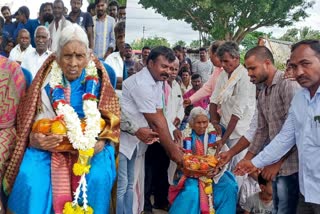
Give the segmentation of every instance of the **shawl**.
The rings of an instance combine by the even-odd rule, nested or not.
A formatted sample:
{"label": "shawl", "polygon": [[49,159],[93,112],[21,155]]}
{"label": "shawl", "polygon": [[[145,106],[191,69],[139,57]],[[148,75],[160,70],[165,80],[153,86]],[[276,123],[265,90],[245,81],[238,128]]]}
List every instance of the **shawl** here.
{"label": "shawl", "polygon": [[[12,188],[19,170],[25,150],[29,143],[29,135],[31,131],[32,125],[37,114],[37,112],[41,111],[41,88],[47,76],[51,70],[51,64],[56,58],[54,54],[51,54],[41,67],[34,79],[26,95],[22,100],[18,108],[17,119],[17,137],[16,146],[5,175],[3,183],[5,193],[9,194]],[[93,56],[92,59],[95,63],[101,80],[101,87],[100,98],[98,108],[101,113],[102,118],[106,121],[106,126],[99,136],[99,139],[110,140],[116,143],[119,143],[120,129],[120,110],[119,101],[111,84],[109,78],[105,69],[101,62]]]}
{"label": "shawl", "polygon": [[232,72],[232,73],[230,77],[226,83],[222,88],[218,96],[218,104],[220,104],[226,101],[231,97],[234,90],[234,88],[237,83],[241,78],[244,74],[245,75],[246,71],[241,64]]}
{"label": "shawl", "polygon": [[24,95],[26,88],[26,83],[24,75],[19,64],[4,57],[0,56],[0,114],[0,177],[4,176],[3,175],[5,170],[5,163],[10,157],[14,147],[14,143],[16,138],[16,132],[15,125],[16,115],[20,98]]}

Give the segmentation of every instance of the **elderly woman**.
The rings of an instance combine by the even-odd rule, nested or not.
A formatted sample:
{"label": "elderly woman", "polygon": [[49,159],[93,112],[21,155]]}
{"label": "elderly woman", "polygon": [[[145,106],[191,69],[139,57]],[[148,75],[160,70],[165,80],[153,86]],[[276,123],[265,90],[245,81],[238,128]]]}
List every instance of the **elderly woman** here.
{"label": "elderly woman", "polygon": [[[225,167],[222,169],[217,169],[210,185],[212,185],[213,191],[213,199],[212,203],[205,197],[207,193],[203,188],[198,186],[203,184],[199,181],[210,181],[212,180],[205,177],[197,178],[193,178],[183,175],[177,179],[175,186],[170,187],[169,199],[172,205],[168,213],[176,214],[191,213],[195,214],[206,213],[211,213],[209,204],[213,205],[216,214],[236,213],[237,192],[238,188],[234,177]],[[212,154],[212,152],[209,148],[208,135],[212,127],[209,123],[207,112],[200,107],[195,107],[190,113],[190,119],[189,124],[191,131],[188,126],[183,133],[185,138],[191,138],[191,145],[184,145],[184,149],[192,154],[201,155]]]}
{"label": "elderly woman", "polygon": [[[59,42],[56,56],[50,56],[39,70],[18,110],[17,144],[5,176],[4,183],[5,192],[9,194],[8,205],[8,213],[72,213],[76,211],[80,213],[99,213],[104,214],[109,212],[110,196],[115,177],[115,169],[114,150],[109,141],[118,142],[119,132],[119,107],[118,100],[111,85],[106,71],[101,63],[89,54],[88,41],[86,34],[79,25],[72,25],[63,29]],[[67,128],[67,136],[74,149],[70,152],[56,149],[63,142],[63,136],[55,134],[47,135],[31,131],[32,125],[41,118],[54,118],[59,114]],[[85,131],[82,132],[80,120],[85,118],[86,124]],[[107,124],[101,132],[99,124],[102,118]],[[84,163],[78,157],[89,157],[88,161]],[[75,165],[76,160],[83,165]]]}

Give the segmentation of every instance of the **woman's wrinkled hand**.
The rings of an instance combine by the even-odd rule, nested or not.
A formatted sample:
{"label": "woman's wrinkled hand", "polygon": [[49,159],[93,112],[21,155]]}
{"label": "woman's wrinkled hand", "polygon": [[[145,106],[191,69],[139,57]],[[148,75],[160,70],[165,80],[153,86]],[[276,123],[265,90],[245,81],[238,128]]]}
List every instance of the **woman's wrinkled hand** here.
{"label": "woman's wrinkled hand", "polygon": [[49,135],[45,135],[41,133],[37,133],[31,132],[30,135],[30,146],[38,149],[50,151],[53,151],[55,147],[59,146],[60,144],[63,140],[63,136],[61,135],[54,135],[56,134]]}
{"label": "woman's wrinkled hand", "polygon": [[95,145],[94,150],[94,154],[96,154],[102,151],[105,145],[105,141],[103,140],[99,140]]}

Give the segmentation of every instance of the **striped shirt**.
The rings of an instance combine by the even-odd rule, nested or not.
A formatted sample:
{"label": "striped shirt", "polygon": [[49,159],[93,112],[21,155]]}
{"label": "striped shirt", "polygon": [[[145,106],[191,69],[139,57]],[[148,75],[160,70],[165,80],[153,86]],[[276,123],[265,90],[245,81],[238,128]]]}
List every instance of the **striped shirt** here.
{"label": "striped shirt", "polygon": [[[301,88],[297,82],[286,79],[283,78],[285,72],[277,71],[274,76],[272,83],[269,87],[265,86],[259,95],[258,100],[258,125],[254,139],[249,148],[249,151],[254,154],[258,154],[268,142],[270,142],[280,131],[287,117],[291,101],[296,92]],[[288,156],[282,165],[278,175],[287,176],[292,174],[298,172],[298,160],[297,149]]]}

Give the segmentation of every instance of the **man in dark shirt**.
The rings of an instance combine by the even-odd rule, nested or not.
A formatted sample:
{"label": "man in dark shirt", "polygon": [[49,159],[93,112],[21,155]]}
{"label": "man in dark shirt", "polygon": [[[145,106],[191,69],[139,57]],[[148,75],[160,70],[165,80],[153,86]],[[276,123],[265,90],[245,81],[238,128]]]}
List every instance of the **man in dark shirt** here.
{"label": "man in dark shirt", "polygon": [[13,38],[13,34],[15,30],[16,26],[15,23],[12,22],[12,18],[10,8],[7,6],[3,6],[1,9],[2,16],[4,17],[5,21],[2,29],[3,31],[3,36],[4,40],[8,40],[9,38]]}
{"label": "man in dark shirt", "polygon": [[67,19],[73,23],[76,23],[82,27],[86,32],[88,37],[89,43],[89,48],[93,49],[93,20],[90,14],[86,12],[82,12],[81,10],[82,4],[83,3],[82,0],[71,0],[71,11]]}

